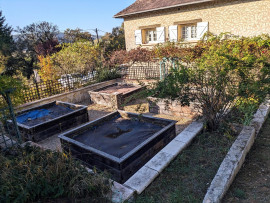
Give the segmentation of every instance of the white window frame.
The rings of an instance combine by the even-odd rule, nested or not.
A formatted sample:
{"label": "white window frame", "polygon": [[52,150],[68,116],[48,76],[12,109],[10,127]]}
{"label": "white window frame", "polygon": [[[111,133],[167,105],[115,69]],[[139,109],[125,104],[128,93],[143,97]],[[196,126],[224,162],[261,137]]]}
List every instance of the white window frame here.
{"label": "white window frame", "polygon": [[181,36],[184,41],[190,41],[199,39],[197,37],[197,25],[195,24],[191,24],[193,25],[185,25],[181,27]]}
{"label": "white window frame", "polygon": [[158,42],[157,37],[157,32],[156,28],[152,29],[146,29],[145,32],[145,38],[146,36],[145,43],[147,44],[156,43]]}

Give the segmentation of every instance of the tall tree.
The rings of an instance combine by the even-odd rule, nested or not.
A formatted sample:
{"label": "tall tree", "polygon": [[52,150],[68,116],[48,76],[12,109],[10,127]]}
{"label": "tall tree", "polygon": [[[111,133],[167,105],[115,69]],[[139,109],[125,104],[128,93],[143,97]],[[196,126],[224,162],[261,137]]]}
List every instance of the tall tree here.
{"label": "tall tree", "polygon": [[16,31],[18,34],[16,41],[17,47],[17,53],[20,58],[25,60],[21,64],[23,71],[28,78],[33,74],[33,69],[37,68],[38,55],[43,55],[50,54],[55,52],[54,46],[58,44],[57,40],[57,36],[59,33],[58,27],[48,22],[44,22],[38,23],[33,23],[23,28],[18,27]]}
{"label": "tall tree", "polygon": [[73,43],[77,41],[89,41],[93,42],[93,38],[91,34],[88,32],[84,32],[80,29],[79,28],[75,29],[66,29],[64,33],[64,41],[69,43]]}
{"label": "tall tree", "polygon": [[116,27],[112,29],[112,33],[106,33],[102,38],[102,44],[104,48],[104,52],[105,58],[108,58],[111,54],[113,52],[119,50],[123,50],[126,48],[125,45],[124,25],[125,24],[122,24],[121,27]]}
{"label": "tall tree", "polygon": [[55,69],[54,74],[59,77],[59,76],[63,74],[78,73],[82,73],[86,74],[89,72],[93,71],[94,68],[100,66],[100,49],[99,45],[94,45],[90,42],[76,42],[74,43],[70,43],[62,44],[62,50],[56,53],[51,56],[52,62]]}
{"label": "tall tree", "polygon": [[61,48],[57,45],[59,45],[59,43],[57,39],[49,39],[51,40],[46,40],[48,41],[38,43],[35,47],[35,52],[36,52],[38,56],[45,56],[43,57],[50,55],[59,51],[60,51]]}
{"label": "tall tree", "polygon": [[1,53],[5,56],[7,56],[11,55],[12,51],[13,51],[13,47],[14,43],[11,33],[12,32],[12,28],[5,23],[5,18],[2,14],[2,11],[0,11],[0,49]]}
{"label": "tall tree", "polygon": [[14,42],[13,38],[11,34],[12,32],[12,28],[5,23],[5,18],[2,14],[2,11],[0,11],[0,74],[4,73],[4,72],[6,73],[12,63],[13,59],[13,58],[12,54],[14,50]]}

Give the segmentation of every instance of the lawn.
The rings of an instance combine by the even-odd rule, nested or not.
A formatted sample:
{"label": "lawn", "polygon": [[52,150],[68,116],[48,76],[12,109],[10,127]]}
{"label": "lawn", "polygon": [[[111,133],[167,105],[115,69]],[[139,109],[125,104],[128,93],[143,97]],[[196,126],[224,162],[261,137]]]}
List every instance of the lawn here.
{"label": "lawn", "polygon": [[178,156],[161,174],[142,194],[135,197],[133,202],[137,203],[168,202],[202,202],[205,194],[220,165],[232,144],[236,137],[222,134],[217,132],[212,133],[206,132],[197,136],[191,145]]}

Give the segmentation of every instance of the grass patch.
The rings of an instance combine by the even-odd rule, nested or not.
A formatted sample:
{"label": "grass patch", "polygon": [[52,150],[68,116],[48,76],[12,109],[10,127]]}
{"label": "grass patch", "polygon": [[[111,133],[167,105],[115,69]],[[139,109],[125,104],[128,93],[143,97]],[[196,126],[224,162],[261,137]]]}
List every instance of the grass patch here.
{"label": "grass patch", "polygon": [[236,137],[237,136],[228,136],[218,132],[205,132],[204,134],[198,135],[190,146],[180,154],[142,194],[134,198],[134,202],[139,203],[170,202],[174,203],[187,202],[202,202],[205,194],[220,165]]}
{"label": "grass patch", "polygon": [[75,200],[87,199],[87,202],[101,202],[106,199],[106,195],[110,193],[110,185],[106,178],[100,174],[89,174],[83,166],[68,155],[58,152],[53,152],[48,150],[44,151],[36,147],[26,146],[25,148],[19,149],[14,149],[8,152],[0,153],[0,202],[20,202],[49,201],[56,199],[66,198],[70,200]]}
{"label": "grass patch", "polygon": [[264,125],[261,131],[256,138],[255,142],[250,151],[247,155],[244,163],[236,178],[229,189],[222,202],[226,203],[229,202],[235,203],[242,202],[270,202],[270,177],[269,173],[270,169],[270,114],[267,120]]}
{"label": "grass patch", "polygon": [[246,195],[244,191],[238,188],[235,188],[233,192],[235,197],[242,199],[245,199]]}

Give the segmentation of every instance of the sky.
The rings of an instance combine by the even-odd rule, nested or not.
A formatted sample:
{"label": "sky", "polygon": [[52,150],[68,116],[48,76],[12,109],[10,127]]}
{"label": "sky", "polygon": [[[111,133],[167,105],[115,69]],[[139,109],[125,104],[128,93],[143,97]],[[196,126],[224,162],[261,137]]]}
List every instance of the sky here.
{"label": "sky", "polygon": [[0,0],[0,7],[6,19],[6,23],[13,27],[14,29],[18,26],[21,28],[32,23],[37,22],[46,21],[57,25],[61,32],[68,28],[72,29],[79,28],[93,33],[92,29],[98,28],[100,31],[100,35],[105,34],[102,32],[111,32],[112,28],[121,25],[124,19],[116,19],[112,17],[114,15],[134,2],[136,0]]}

